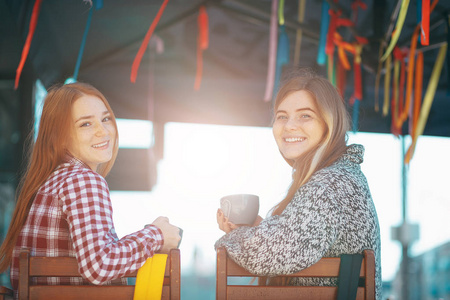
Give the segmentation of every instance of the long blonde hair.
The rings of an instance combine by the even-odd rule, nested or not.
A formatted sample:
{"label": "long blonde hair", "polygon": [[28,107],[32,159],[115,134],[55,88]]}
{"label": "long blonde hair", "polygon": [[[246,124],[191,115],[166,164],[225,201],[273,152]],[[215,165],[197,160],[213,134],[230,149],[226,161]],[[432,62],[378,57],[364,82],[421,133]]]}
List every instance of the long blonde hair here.
{"label": "long blonde hair", "polygon": [[[35,196],[40,187],[55,169],[59,165],[63,162],[67,152],[66,146],[72,133],[71,116],[73,103],[81,97],[87,95],[97,97],[102,100],[111,115],[116,132],[115,146],[113,144],[113,155],[111,160],[99,166],[97,172],[104,177],[107,175],[113,166],[118,152],[118,133],[116,121],[112,110],[108,102],[102,93],[90,85],[85,83],[74,83],[61,86],[56,86],[50,89],[45,100],[39,127],[39,132],[33,147],[30,147],[28,166],[26,171],[20,183],[18,190],[19,191],[9,230],[0,248],[0,273],[6,270],[9,266],[12,259],[12,252],[19,234],[26,220]],[[28,139],[32,139],[32,133]]]}
{"label": "long blonde hair", "polygon": [[285,198],[273,208],[272,215],[280,215],[292,199],[299,188],[308,181],[312,174],[317,171],[330,165],[338,159],[346,150],[347,135],[346,134],[350,127],[350,120],[342,98],[334,86],[327,79],[308,73],[289,78],[280,89],[275,100],[274,111],[276,111],[279,106],[287,96],[294,92],[302,90],[310,93],[318,108],[320,116],[324,122],[326,128],[324,138],[317,146],[294,161],[284,158],[293,168],[292,183]]}

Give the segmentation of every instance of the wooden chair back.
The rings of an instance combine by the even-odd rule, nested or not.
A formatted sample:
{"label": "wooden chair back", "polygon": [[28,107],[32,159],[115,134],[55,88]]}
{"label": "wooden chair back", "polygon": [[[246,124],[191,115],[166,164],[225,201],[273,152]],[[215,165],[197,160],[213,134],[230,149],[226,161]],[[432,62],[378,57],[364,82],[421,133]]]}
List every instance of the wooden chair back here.
{"label": "wooden chair back", "polygon": [[10,289],[6,287],[2,286],[0,286],[0,300],[13,300],[13,290]]}
{"label": "wooden chair back", "polygon": [[[30,256],[29,250],[25,249],[20,252],[19,261],[19,299],[31,299],[35,300],[44,299],[63,299],[67,300],[84,299],[94,299],[98,300],[103,299],[133,299],[135,285],[32,285],[32,277],[81,277],[78,271],[78,264],[76,258],[70,257],[38,257]],[[171,250],[167,260],[161,300],[162,299],[180,299],[180,249]],[[136,277],[138,271],[126,276],[127,277]]]}
{"label": "wooden chair back", "polygon": [[[234,299],[253,300],[274,299],[280,300],[299,299],[336,299],[337,293],[337,286],[266,286],[258,285],[258,276],[251,273],[239,266],[232,260],[228,256],[225,248],[217,248],[217,255],[216,300]],[[360,279],[364,284],[359,286],[357,292],[357,299],[371,300],[375,299],[375,258],[373,250],[364,250],[364,258],[361,266]],[[340,258],[331,258],[327,257],[321,259],[315,264],[297,273],[283,276],[288,278],[297,277],[338,277],[340,264]],[[233,277],[249,277],[247,285],[238,285],[231,283]],[[251,283],[250,278],[256,278],[255,283]]]}

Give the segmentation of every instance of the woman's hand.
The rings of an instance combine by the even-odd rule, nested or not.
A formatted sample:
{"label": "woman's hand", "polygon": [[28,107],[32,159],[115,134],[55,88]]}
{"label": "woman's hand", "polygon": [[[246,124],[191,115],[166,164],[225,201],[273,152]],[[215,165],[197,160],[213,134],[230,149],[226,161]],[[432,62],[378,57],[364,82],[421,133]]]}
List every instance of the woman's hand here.
{"label": "woman's hand", "polygon": [[237,228],[238,226],[230,222],[229,222],[228,218],[224,215],[223,211],[219,208],[217,212],[217,222],[219,226],[219,229],[225,232],[226,233],[228,233]]}
{"label": "woman's hand", "polygon": [[161,248],[159,252],[168,254],[171,249],[176,249],[181,239],[180,232],[179,228],[169,223],[169,219],[166,217],[159,217],[153,221],[152,225],[156,226],[162,231],[164,240],[164,244],[162,248]]}
{"label": "woman's hand", "polygon": [[259,225],[263,219],[262,217],[258,215],[255,221],[252,225],[252,227],[255,227]]}

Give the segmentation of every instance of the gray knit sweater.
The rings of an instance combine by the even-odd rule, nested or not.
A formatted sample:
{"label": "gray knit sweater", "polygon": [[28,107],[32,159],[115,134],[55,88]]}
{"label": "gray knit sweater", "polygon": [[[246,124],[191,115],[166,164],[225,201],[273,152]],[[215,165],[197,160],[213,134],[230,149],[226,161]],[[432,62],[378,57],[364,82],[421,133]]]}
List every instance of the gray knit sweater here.
{"label": "gray knit sweater", "polygon": [[[336,257],[342,254],[362,253],[363,249],[371,249],[375,250],[376,266],[376,299],[381,299],[382,292],[380,250],[380,231],[376,212],[365,176],[361,171],[360,165],[363,161],[364,149],[363,145],[350,145],[345,154],[330,166],[314,173],[310,180],[299,189],[281,215],[267,217],[256,227],[242,226],[225,235],[215,243],[215,247],[224,246],[230,256],[234,261],[254,274],[272,276],[294,273],[310,266],[315,263],[322,257]],[[336,280],[326,279],[317,279],[314,284],[321,285],[331,285],[336,284]],[[303,281],[297,280],[291,284],[302,285]]]}

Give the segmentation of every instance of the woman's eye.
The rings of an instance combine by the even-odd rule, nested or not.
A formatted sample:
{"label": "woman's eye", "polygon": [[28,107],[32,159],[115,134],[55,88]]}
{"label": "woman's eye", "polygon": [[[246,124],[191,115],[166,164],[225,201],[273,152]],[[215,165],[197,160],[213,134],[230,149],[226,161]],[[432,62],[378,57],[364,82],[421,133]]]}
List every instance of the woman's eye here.
{"label": "woman's eye", "polygon": [[283,115],[279,115],[275,118],[278,120],[285,119],[287,119],[287,116]]}
{"label": "woman's eye", "polygon": [[303,114],[299,117],[304,118],[309,118],[312,116],[308,114]]}
{"label": "woman's eye", "polygon": [[84,122],[86,123],[82,123],[80,127],[87,127],[91,125],[91,123],[89,122]]}
{"label": "woman's eye", "polygon": [[103,120],[103,122],[107,122],[111,120],[111,117],[107,116],[109,117],[105,117]]}

